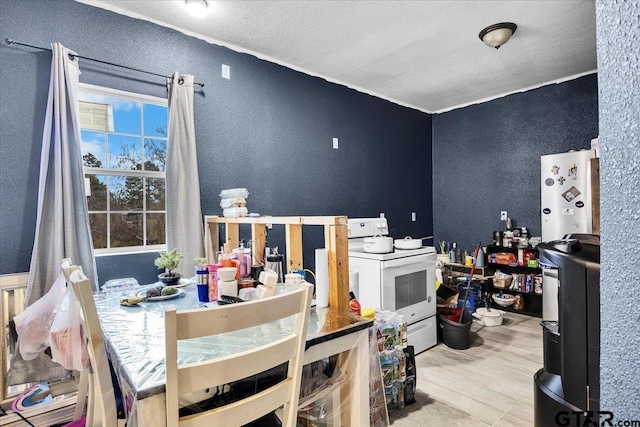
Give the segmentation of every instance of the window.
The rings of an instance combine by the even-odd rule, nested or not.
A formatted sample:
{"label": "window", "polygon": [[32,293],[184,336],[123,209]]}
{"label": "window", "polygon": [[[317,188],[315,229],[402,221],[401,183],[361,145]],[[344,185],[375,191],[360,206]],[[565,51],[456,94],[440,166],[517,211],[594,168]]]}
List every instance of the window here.
{"label": "window", "polygon": [[165,170],[167,147],[167,99],[158,98],[90,85],[81,84],[79,98],[81,143],[91,231],[96,254],[140,251],[161,250],[165,248]]}

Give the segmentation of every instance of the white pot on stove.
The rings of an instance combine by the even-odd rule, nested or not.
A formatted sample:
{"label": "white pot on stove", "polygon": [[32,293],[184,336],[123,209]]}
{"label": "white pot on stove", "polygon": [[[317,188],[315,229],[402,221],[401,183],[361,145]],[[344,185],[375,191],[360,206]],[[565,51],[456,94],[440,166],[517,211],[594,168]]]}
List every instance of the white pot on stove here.
{"label": "white pot on stove", "polygon": [[393,239],[390,237],[376,236],[371,237],[363,238],[363,248],[365,252],[370,253],[375,253],[380,254],[389,253],[393,252]]}

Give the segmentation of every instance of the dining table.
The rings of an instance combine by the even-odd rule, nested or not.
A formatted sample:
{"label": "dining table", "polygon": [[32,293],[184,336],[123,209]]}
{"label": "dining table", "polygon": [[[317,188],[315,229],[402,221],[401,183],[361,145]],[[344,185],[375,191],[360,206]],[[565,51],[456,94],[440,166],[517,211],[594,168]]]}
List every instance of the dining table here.
{"label": "dining table", "polygon": [[[165,357],[164,306],[171,304],[179,310],[217,305],[199,301],[195,283],[189,282],[178,288],[179,292],[172,296],[148,299],[133,306],[124,306],[119,303],[124,291],[94,293],[96,307],[103,331],[106,350],[121,389],[128,427],[166,427],[165,402]],[[315,400],[324,399],[329,410],[328,425],[370,426],[370,384],[380,384],[377,344],[373,326],[373,321],[328,307],[322,308],[311,305],[304,357],[305,368],[331,357],[340,363],[337,379],[331,377],[321,388],[309,390],[309,383],[305,386],[304,375],[301,389],[305,389],[306,396],[301,396],[301,407]],[[230,333],[180,342],[178,348],[178,363],[196,363],[203,360],[231,355],[259,345],[269,343],[291,332],[292,324],[285,319]],[[180,396],[180,406],[186,406],[207,399],[220,390],[216,387],[192,395]],[[135,291],[128,289],[125,293],[144,292],[144,286]]]}

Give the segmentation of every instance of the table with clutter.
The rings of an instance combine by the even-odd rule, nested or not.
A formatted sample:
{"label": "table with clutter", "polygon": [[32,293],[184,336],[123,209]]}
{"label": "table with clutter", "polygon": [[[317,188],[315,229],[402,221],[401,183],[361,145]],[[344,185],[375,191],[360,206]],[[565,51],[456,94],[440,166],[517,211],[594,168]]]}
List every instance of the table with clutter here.
{"label": "table with clutter", "polygon": [[[120,302],[123,292],[108,291],[95,294],[96,306],[104,334],[106,349],[121,388],[127,420],[129,427],[165,426],[165,382],[164,305],[171,304],[180,309],[203,307],[205,303],[199,302],[195,283],[190,282],[179,288],[179,292],[175,297],[144,301],[132,306],[122,306]],[[327,399],[327,405],[332,408],[333,424],[344,425],[345,420],[352,425],[366,425],[369,418],[370,361],[372,357],[377,358],[377,349],[369,337],[374,322],[333,308],[317,308],[313,306],[311,310],[306,343],[300,406],[313,409],[313,401]],[[215,337],[204,337],[190,342],[184,346],[179,345],[178,356],[181,361],[191,363],[210,358],[235,354],[262,342],[267,343],[286,335],[290,326],[284,320]],[[305,381],[305,374],[318,369],[312,362],[323,361],[338,354],[342,357],[339,371],[320,385],[317,378]],[[186,406],[211,398],[218,390],[213,388],[198,395],[181,397],[181,405]]]}

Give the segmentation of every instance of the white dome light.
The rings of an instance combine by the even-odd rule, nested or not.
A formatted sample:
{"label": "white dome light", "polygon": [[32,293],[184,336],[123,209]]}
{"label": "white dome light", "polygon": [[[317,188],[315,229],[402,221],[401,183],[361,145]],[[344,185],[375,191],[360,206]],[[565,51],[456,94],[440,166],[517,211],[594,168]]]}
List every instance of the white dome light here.
{"label": "white dome light", "polygon": [[517,28],[517,24],[506,22],[492,25],[483,29],[479,34],[479,38],[487,45],[497,49],[508,41],[515,32]]}
{"label": "white dome light", "polygon": [[207,4],[206,0],[186,0],[187,12],[192,16],[198,18],[202,18],[205,16],[207,9]]}

